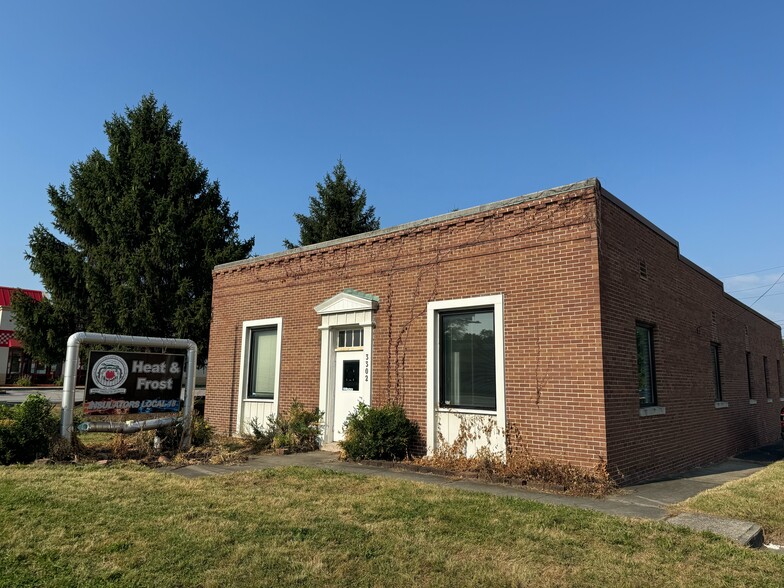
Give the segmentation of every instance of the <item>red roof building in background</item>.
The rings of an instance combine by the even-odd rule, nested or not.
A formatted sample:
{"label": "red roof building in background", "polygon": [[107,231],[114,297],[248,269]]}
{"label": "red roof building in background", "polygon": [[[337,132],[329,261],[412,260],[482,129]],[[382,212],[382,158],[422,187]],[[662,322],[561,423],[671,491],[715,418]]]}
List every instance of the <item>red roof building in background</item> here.
{"label": "red roof building in background", "polygon": [[0,286],[0,307],[10,307],[12,295],[17,290],[33,298],[37,301],[41,301],[44,295],[43,291],[35,290],[31,290],[15,288]]}
{"label": "red roof building in background", "polygon": [[19,291],[40,302],[46,294],[41,291],[0,286],[0,385],[13,384],[22,376],[29,376],[32,383],[37,384],[49,383],[57,377],[59,366],[50,366],[37,364],[29,355],[25,353],[21,342],[14,337],[15,331],[15,325],[11,307],[11,302],[14,292]]}

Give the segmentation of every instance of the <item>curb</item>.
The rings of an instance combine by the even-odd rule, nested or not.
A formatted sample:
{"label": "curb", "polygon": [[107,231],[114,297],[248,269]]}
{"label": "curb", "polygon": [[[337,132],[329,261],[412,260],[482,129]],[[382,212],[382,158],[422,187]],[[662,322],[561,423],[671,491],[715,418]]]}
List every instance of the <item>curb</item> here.
{"label": "curb", "polygon": [[740,545],[756,549],[761,548],[764,543],[764,531],[760,526],[752,522],[694,513],[682,513],[666,519],[666,522],[677,526],[687,527],[695,531],[707,531],[730,539]]}

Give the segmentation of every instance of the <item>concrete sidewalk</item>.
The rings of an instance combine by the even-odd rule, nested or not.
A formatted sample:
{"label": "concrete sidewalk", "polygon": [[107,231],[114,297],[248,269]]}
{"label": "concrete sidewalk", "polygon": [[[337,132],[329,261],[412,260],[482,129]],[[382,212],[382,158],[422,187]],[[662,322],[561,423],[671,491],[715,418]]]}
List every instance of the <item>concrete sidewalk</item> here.
{"label": "concrete sidewalk", "polygon": [[176,475],[191,478],[280,467],[299,466],[423,483],[507,497],[514,497],[554,505],[578,507],[618,516],[665,521],[699,530],[708,530],[725,536],[742,545],[762,547],[763,537],[760,527],[750,522],[703,515],[688,514],[671,517],[668,507],[708,489],[751,475],[773,462],[784,458],[784,445],[779,444],[745,453],[723,462],[694,470],[673,478],[624,488],[617,493],[600,499],[544,493],[522,488],[416,472],[358,464],[339,460],[336,453],[321,451],[281,456],[277,455],[252,456],[247,462],[236,465],[215,465],[203,464],[164,469]]}

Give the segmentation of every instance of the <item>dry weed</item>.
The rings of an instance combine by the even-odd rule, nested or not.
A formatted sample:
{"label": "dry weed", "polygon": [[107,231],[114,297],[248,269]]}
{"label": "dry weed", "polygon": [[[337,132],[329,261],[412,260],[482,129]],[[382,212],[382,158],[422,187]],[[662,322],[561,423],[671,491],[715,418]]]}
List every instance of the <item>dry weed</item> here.
{"label": "dry weed", "polygon": [[[617,486],[607,471],[605,460],[600,457],[595,467],[588,469],[552,459],[539,458],[532,456],[523,443],[521,433],[513,428],[506,433],[506,454],[491,451],[490,439],[501,432],[492,423],[480,422],[470,417],[461,419],[460,429],[452,442],[448,442],[438,430],[438,445],[433,455],[415,459],[415,463],[457,472],[477,472],[481,478],[524,479],[564,488],[567,494],[601,496],[613,491]],[[472,456],[467,456],[467,448],[483,441]]]}

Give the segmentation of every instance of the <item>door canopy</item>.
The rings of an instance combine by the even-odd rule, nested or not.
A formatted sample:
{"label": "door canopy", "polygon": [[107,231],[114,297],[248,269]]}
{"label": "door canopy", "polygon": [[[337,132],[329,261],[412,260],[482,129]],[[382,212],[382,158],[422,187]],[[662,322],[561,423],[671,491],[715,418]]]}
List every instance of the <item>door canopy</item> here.
{"label": "door canopy", "polygon": [[365,311],[373,311],[377,310],[379,302],[379,298],[373,295],[364,293],[353,289],[344,289],[343,291],[326,300],[315,307],[315,311],[320,315],[360,312]]}

